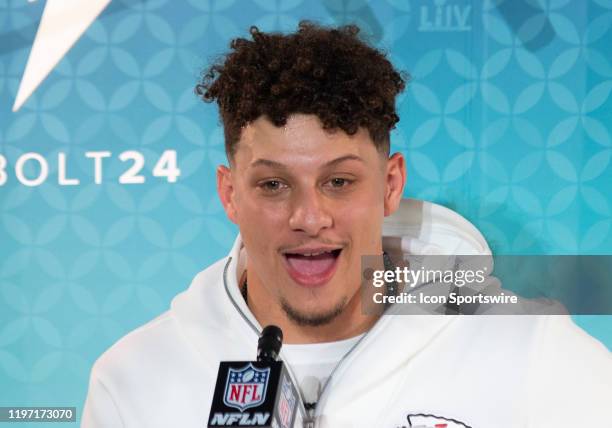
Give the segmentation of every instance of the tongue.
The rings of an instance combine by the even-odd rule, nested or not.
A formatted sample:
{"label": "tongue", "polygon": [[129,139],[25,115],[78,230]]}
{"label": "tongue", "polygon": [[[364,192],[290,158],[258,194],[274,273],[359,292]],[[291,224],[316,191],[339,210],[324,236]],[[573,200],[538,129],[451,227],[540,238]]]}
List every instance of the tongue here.
{"label": "tongue", "polygon": [[288,264],[295,270],[302,275],[308,276],[313,275],[319,275],[331,268],[336,258],[336,256],[332,253],[326,253],[314,256],[291,255],[287,255]]}

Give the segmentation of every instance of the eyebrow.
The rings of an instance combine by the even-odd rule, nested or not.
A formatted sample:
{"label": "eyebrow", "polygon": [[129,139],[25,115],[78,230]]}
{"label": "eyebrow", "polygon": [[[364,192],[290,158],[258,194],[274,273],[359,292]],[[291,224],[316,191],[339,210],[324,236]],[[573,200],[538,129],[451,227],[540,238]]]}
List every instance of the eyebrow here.
{"label": "eyebrow", "polygon": [[[290,168],[286,165],[279,162],[267,159],[260,158],[255,161],[251,163],[249,167],[267,166],[273,168],[283,169],[286,170]],[[348,154],[329,161],[322,165],[322,168],[334,166],[338,164],[349,160],[353,160],[358,161],[363,163],[365,161],[360,157],[353,154]]]}

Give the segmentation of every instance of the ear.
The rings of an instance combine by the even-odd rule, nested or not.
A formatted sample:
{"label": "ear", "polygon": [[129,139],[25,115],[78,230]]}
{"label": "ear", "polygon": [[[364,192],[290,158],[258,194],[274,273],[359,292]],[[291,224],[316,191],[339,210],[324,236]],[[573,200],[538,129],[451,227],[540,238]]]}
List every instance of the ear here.
{"label": "ear", "polygon": [[218,194],[227,216],[233,223],[237,224],[237,214],[234,199],[234,187],[231,170],[226,165],[219,165],[216,171],[217,183],[217,190]]}
{"label": "ear", "polygon": [[394,213],[398,208],[401,201],[406,180],[406,170],[405,159],[401,153],[394,153],[387,161],[385,180],[384,211],[384,215],[388,216]]}

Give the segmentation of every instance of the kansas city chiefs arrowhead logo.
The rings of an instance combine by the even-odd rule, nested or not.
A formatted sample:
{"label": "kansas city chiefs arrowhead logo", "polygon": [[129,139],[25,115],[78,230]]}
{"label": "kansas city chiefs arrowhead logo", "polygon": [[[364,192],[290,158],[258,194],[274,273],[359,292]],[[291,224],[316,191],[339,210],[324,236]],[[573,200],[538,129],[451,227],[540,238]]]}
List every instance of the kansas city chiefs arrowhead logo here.
{"label": "kansas city chiefs arrowhead logo", "polygon": [[409,427],[412,428],[472,428],[464,423],[450,418],[446,418],[434,415],[428,414],[410,414],[407,416]]}

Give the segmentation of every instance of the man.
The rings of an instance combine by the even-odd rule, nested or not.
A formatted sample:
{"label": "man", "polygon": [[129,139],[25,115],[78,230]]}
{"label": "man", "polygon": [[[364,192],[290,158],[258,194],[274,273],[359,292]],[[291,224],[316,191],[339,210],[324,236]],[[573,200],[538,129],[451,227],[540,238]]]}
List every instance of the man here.
{"label": "man", "polygon": [[385,242],[409,254],[490,254],[482,235],[461,216],[435,204],[401,200],[407,172],[402,154],[389,155],[389,133],[398,120],[394,99],[404,88],[405,80],[381,53],[360,40],[356,26],[329,29],[303,22],[294,35],[266,34],[252,27],[250,39],[233,40],[230,54],[206,73],[195,91],[207,101],[218,101],[224,127],[229,166],[217,169],[217,190],[229,219],[241,230],[229,255],[196,276],[190,288],[175,298],[169,311],[120,340],[94,364],[83,420],[83,427],[203,427],[207,422],[219,361],[253,360],[260,328],[273,323],[282,328],[286,340],[281,353],[300,389],[316,383],[313,416],[320,427],[493,427],[498,428],[600,426],[610,424],[607,408],[612,392],[612,361],[604,347],[575,327],[567,317],[505,317],[413,316],[379,315],[362,310],[360,266],[362,255],[382,256]]}

